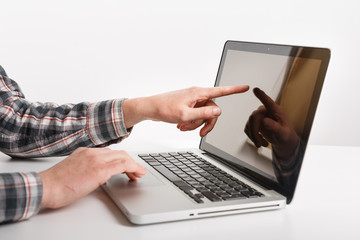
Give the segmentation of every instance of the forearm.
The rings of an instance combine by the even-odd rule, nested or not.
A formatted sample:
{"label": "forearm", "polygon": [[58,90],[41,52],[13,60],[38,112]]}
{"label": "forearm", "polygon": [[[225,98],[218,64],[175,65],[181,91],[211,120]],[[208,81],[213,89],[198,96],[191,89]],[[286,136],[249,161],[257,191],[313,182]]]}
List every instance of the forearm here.
{"label": "forearm", "polygon": [[12,156],[25,157],[36,157],[62,155],[67,155],[79,147],[89,147],[108,144],[120,141],[129,134],[123,120],[122,105],[122,99],[110,100],[91,104],[86,102],[77,104],[69,104],[59,105],[52,103],[33,103],[28,101],[20,89],[16,82],[9,78],[0,66],[0,69],[0,134],[0,151]]}
{"label": "forearm", "polygon": [[38,174],[33,172],[31,173],[0,173],[0,223],[7,222],[23,220],[27,219],[37,214],[40,208],[42,197],[42,182]]}
{"label": "forearm", "polygon": [[[122,114],[122,100],[108,100],[87,105],[86,103],[70,106],[69,104],[70,111],[63,105],[58,107],[49,105],[46,107],[34,109],[31,104],[25,109],[14,109],[15,114],[4,119],[0,120],[2,130],[0,133],[0,150],[5,153],[11,156],[24,157],[39,157],[65,155],[69,154],[79,147],[90,147],[109,144],[120,141],[129,135],[130,130],[125,127]],[[39,110],[45,113],[40,116],[35,116],[33,111],[38,112]],[[20,111],[26,111],[27,115],[18,116]],[[63,112],[62,116],[58,117],[56,112]],[[0,112],[5,108],[1,107]]]}

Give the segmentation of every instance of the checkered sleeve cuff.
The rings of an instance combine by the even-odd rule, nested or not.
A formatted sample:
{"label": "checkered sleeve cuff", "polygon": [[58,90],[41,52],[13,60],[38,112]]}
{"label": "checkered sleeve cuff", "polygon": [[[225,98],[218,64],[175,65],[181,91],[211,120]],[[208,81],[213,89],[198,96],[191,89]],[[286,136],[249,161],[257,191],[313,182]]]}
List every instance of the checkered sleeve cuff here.
{"label": "checkered sleeve cuff", "polygon": [[105,144],[109,142],[113,142],[115,140],[120,141],[125,138],[131,133],[131,129],[127,129],[124,122],[123,111],[123,103],[124,99],[115,99],[106,101],[98,102],[91,104],[88,110],[88,119],[87,121],[89,134],[92,141],[95,145]]}
{"label": "checkered sleeve cuff", "polygon": [[33,172],[27,173],[10,173],[0,174],[0,222],[4,222],[24,220],[29,218],[37,214],[40,209],[43,191],[41,178],[37,173]]}

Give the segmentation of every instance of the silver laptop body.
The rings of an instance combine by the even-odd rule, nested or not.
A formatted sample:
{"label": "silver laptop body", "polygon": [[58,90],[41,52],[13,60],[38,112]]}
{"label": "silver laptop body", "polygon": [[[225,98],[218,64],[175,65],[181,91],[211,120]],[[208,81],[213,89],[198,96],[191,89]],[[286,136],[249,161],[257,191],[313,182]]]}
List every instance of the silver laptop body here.
{"label": "silver laptop body", "polygon": [[[205,137],[201,139],[199,149],[154,149],[152,153],[147,152],[129,153],[132,157],[147,169],[148,173],[137,181],[129,181],[126,175],[115,175],[102,187],[131,222],[135,224],[147,224],[233,214],[278,209],[286,206],[293,198],[316,109],[319,99],[330,57],[330,49],[232,41],[226,41],[216,79],[215,86],[237,85],[246,84],[253,88],[259,88],[282,109],[283,116],[278,117],[268,105],[265,113],[256,111],[264,104],[251,92],[215,99],[216,104],[222,108],[222,114],[218,120],[214,129]],[[268,135],[268,129],[261,129],[260,134],[269,146],[256,147],[251,136],[253,127],[260,122],[253,119],[263,119],[267,117],[284,125],[280,129],[292,133],[284,136],[283,132],[272,132]],[[243,186],[247,186],[245,190],[241,190]],[[224,178],[221,173],[227,174]]]}

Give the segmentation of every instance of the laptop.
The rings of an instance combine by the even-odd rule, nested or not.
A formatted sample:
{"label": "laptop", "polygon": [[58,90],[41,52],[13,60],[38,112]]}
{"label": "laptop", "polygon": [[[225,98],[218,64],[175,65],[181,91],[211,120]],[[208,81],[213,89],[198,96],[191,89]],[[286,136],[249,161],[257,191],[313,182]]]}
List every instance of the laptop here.
{"label": "laptop", "polygon": [[239,85],[244,84],[250,85],[252,90],[247,92],[214,99],[215,103],[222,108],[222,114],[218,119],[214,129],[206,136],[202,138],[198,149],[156,149],[152,152],[129,153],[133,158],[147,169],[147,174],[137,181],[129,181],[126,175],[115,175],[102,186],[114,202],[131,222],[138,225],[243,213],[278,209],[283,208],[292,201],[319,99],[330,57],[330,49],[320,48],[234,41],[227,41],[224,47],[216,79],[215,86]]}

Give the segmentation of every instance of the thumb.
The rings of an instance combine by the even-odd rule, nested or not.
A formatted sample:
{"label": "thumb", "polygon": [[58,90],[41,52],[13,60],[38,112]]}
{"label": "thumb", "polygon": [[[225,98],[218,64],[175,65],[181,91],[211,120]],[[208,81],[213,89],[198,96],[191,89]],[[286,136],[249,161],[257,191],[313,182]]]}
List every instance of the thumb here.
{"label": "thumb", "polygon": [[196,120],[210,119],[213,118],[217,117],[221,114],[221,110],[219,107],[215,106],[202,106],[204,107],[193,108],[189,109],[189,121]]}

